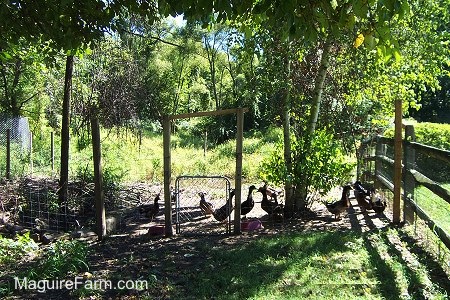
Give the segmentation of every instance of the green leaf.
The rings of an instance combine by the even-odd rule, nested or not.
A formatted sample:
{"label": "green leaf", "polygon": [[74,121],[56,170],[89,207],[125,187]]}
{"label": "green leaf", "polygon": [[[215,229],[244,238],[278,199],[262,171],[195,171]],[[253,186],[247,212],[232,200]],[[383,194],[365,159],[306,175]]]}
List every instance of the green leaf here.
{"label": "green leaf", "polygon": [[377,43],[375,38],[374,38],[373,34],[368,34],[367,36],[366,34],[364,41],[364,45],[370,50],[374,49]]}
{"label": "green leaf", "polygon": [[392,52],[396,61],[399,62],[402,58],[402,56],[400,52],[397,48],[394,48]]}

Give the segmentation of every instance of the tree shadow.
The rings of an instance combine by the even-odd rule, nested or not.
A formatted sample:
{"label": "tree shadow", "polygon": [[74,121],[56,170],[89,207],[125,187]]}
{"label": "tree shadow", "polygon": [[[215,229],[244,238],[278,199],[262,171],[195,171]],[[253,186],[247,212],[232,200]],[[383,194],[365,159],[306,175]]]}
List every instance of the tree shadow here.
{"label": "tree shadow", "polygon": [[431,281],[438,286],[441,290],[446,291],[450,291],[450,281],[448,276],[445,271],[442,267],[440,263],[415,239],[403,231],[399,231],[399,237],[402,242],[406,244],[410,252],[414,254],[416,258],[426,269]]}
{"label": "tree shadow", "polygon": [[396,277],[394,272],[386,262],[381,256],[377,248],[373,246],[367,234],[364,239],[364,243],[369,255],[369,260],[372,266],[375,266],[377,271],[376,273],[376,277],[379,282],[379,290],[382,295],[384,299],[389,299],[394,300],[401,299],[400,297],[401,293],[400,288],[396,283]]}

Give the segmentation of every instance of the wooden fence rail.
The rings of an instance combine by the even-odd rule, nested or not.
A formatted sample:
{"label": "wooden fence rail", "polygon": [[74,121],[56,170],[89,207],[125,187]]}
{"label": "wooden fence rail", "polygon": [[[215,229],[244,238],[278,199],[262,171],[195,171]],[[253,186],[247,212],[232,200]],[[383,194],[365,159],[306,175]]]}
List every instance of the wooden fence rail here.
{"label": "wooden fence rail", "polygon": [[[427,225],[439,238],[446,247],[450,250],[450,235],[437,224],[427,212],[422,209],[414,200],[414,189],[418,186],[423,186],[450,204],[450,191],[445,188],[415,169],[416,161],[416,151],[421,154],[438,160],[443,164],[450,166],[450,151],[440,149],[415,142],[414,126],[407,125],[405,128],[405,137],[403,141],[403,158],[401,162],[402,172],[402,185],[403,215],[404,221],[411,223],[415,222],[415,215],[423,220]],[[375,188],[383,187],[394,193],[394,183],[381,172],[382,167],[387,165],[390,170],[393,170],[396,160],[386,156],[386,146],[394,146],[394,139],[381,136],[376,136],[370,139],[362,141],[359,151],[357,177],[368,178],[374,182]]]}

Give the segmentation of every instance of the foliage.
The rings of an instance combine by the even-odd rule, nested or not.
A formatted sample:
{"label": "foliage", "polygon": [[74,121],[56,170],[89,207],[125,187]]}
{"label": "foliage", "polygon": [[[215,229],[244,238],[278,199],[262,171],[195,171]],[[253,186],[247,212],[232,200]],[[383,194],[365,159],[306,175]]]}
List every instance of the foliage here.
{"label": "foliage", "polygon": [[[0,264],[9,264],[8,268],[14,268],[13,274],[20,279],[26,278],[29,280],[46,280],[44,279],[54,280],[74,275],[89,268],[87,263],[88,245],[84,242],[73,240],[57,240],[44,249],[40,248],[30,237],[28,232],[23,235],[19,235],[16,239],[11,239],[0,237]],[[14,283],[10,281],[0,283],[0,297],[4,297],[14,291]],[[23,262],[27,262],[26,269],[20,268]]]}
{"label": "foliage", "polygon": [[450,16],[448,12],[448,0],[427,1],[416,0],[409,2],[411,13],[406,15],[397,22],[392,23],[391,32],[402,46],[399,53],[390,57],[395,59],[381,59],[377,50],[368,46],[364,51],[360,49],[342,48],[337,59],[337,79],[341,88],[345,105],[349,108],[350,116],[355,125],[351,130],[357,134],[365,135],[375,133],[381,133],[384,128],[390,124],[393,117],[394,100],[403,99],[404,111],[420,108],[420,96],[427,91],[433,91],[439,88],[437,78],[447,73],[449,52],[448,43],[450,38],[446,32]]}
{"label": "foliage", "polygon": [[[434,147],[445,150],[450,150],[450,124],[444,124],[424,122],[413,122],[412,124],[414,127],[416,142]],[[383,135],[387,137],[394,137],[394,128],[390,127],[385,131]]]}
{"label": "foliage", "polygon": [[[113,193],[118,190],[119,185],[124,179],[126,175],[126,171],[125,171],[118,165],[116,166],[103,168],[103,182],[104,190],[109,193]],[[75,172],[77,174],[75,175],[76,179],[82,182],[87,183],[93,183],[94,181],[93,167],[92,164],[83,165],[79,164]]]}
{"label": "foliage", "polygon": [[18,45],[11,47],[9,55],[0,58],[0,71],[2,82],[0,96],[0,111],[9,116],[21,116],[27,112],[36,119],[43,110],[43,105],[36,100],[41,98],[44,91],[44,84],[46,69],[42,63],[43,58],[36,46],[30,45],[21,40]]}
{"label": "foliage", "polygon": [[[409,12],[409,6],[407,1],[390,0],[386,1],[355,1],[351,3],[345,0],[317,1],[310,5],[304,5],[297,1],[289,1],[275,2],[266,0],[260,1],[239,1],[215,2],[199,1],[195,0],[180,2],[171,0],[161,4],[159,8],[168,15],[174,10],[178,13],[183,12],[186,18],[190,20],[200,20],[205,22],[229,20],[236,21],[241,27],[241,31],[250,37],[255,27],[280,28],[281,38],[285,40],[289,37],[293,39],[301,39],[309,44],[313,44],[327,33],[337,36],[345,30],[353,30],[364,31],[374,39],[373,44],[378,45],[387,53],[391,54],[394,49],[386,47],[385,43],[390,40],[390,19],[397,15],[402,16]],[[210,17],[214,12],[214,18]]]}
{"label": "foliage", "polygon": [[30,233],[28,232],[22,235],[19,235],[14,239],[4,237],[0,235],[0,265],[7,263],[12,263],[23,258],[23,256],[30,254],[34,252],[39,248],[37,244],[30,238]]}
{"label": "foliage", "polygon": [[291,146],[292,152],[293,170],[291,174],[288,174],[285,165],[281,143],[277,145],[277,149],[273,152],[269,159],[263,162],[262,167],[261,176],[263,179],[276,184],[281,184],[287,181],[292,182],[294,186],[298,187],[306,182],[305,186],[308,190],[307,206],[311,205],[315,199],[316,193],[325,194],[337,185],[348,181],[351,177],[350,172],[354,169],[354,164],[347,162],[339,146],[339,142],[334,139],[333,135],[323,130],[318,130],[311,141],[310,152],[305,153],[305,148],[306,139],[294,139]]}
{"label": "foliage", "polygon": [[[420,122],[445,123],[450,123],[450,114],[448,113],[450,110],[450,97],[448,97],[448,92],[450,89],[450,75],[446,74],[438,77],[439,83],[440,88],[434,88],[427,85],[426,90],[422,90],[420,94],[420,107],[419,109],[411,107],[408,110],[408,115]],[[446,67],[447,71],[450,68]]]}
{"label": "foliage", "polygon": [[59,240],[50,245],[40,260],[31,268],[27,272],[24,277],[35,280],[61,278],[70,274],[75,274],[81,271],[86,271],[88,268],[87,260],[88,248],[86,243],[75,240],[70,241],[64,240]]}

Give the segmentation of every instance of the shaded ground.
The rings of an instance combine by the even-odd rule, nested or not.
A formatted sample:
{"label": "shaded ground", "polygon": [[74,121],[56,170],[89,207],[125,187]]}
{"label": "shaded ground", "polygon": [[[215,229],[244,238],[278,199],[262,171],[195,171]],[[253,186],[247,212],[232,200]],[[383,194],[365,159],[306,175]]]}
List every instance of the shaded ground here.
{"label": "shaded ground", "polygon": [[[235,235],[215,234],[191,235],[177,235],[169,238],[148,235],[149,227],[162,223],[163,217],[162,213],[153,221],[140,216],[133,215],[127,219],[124,230],[108,237],[102,242],[91,241],[88,260],[89,274],[77,274],[92,279],[110,279],[116,283],[120,280],[146,280],[150,285],[148,289],[128,288],[119,290],[109,289],[102,291],[89,291],[81,289],[76,291],[59,290],[44,294],[31,294],[28,290],[26,295],[14,294],[11,299],[121,299],[191,299],[189,295],[189,286],[208,264],[208,249],[217,248],[227,251],[264,236],[272,236],[292,232],[317,231],[350,231],[364,234],[368,232],[383,232],[389,228],[389,213],[379,216],[372,213],[362,213],[355,200],[351,199],[352,206],[348,209],[348,214],[337,220],[326,210],[324,205],[319,203],[312,208],[313,213],[294,219],[281,222],[273,222],[265,217],[260,207],[259,198],[255,197],[256,202],[255,209],[248,217],[262,220],[264,229]],[[450,283],[448,277],[434,260],[416,240],[406,234],[388,240],[390,252],[403,259],[405,266],[413,266],[418,263],[427,265],[432,280],[438,282],[441,287],[450,290]],[[205,219],[205,223],[223,227],[220,223]],[[366,248],[375,247],[375,242],[367,239]],[[419,263],[412,253],[421,254]],[[406,267],[411,269],[410,273],[414,275],[414,267]],[[428,299],[425,294],[417,299]],[[427,288],[420,287],[423,291]]]}

